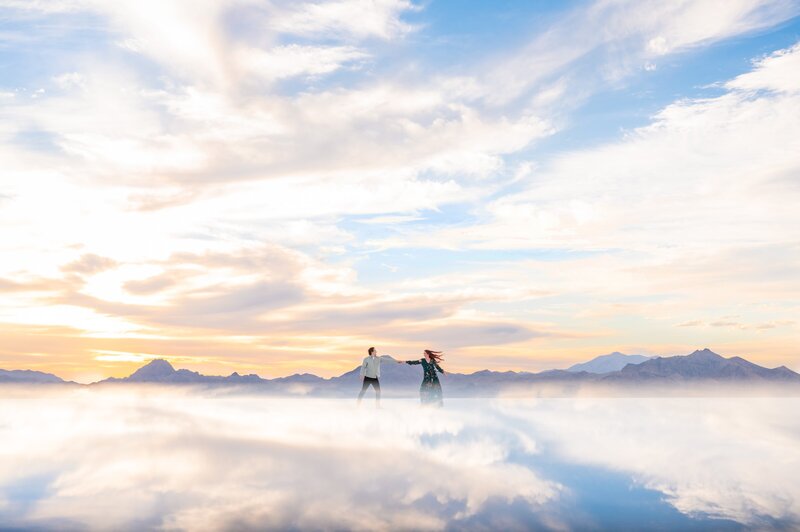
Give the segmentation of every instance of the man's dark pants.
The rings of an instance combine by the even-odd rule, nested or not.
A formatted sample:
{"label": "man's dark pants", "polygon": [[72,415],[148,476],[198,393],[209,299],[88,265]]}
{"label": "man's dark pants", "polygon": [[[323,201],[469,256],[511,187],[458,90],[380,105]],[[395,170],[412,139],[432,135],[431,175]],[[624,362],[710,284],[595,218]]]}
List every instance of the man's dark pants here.
{"label": "man's dark pants", "polygon": [[364,377],[361,390],[358,396],[358,401],[360,402],[369,386],[373,386],[375,390],[376,394],[376,402],[380,402],[381,390],[379,381],[380,380],[376,378]]}

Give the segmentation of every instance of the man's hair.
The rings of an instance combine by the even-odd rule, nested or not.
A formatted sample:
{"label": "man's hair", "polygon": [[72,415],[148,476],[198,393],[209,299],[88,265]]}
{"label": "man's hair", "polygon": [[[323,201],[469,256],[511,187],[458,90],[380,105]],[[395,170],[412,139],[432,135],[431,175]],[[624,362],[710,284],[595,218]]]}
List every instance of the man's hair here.
{"label": "man's hair", "polygon": [[371,355],[372,355],[375,350],[375,347],[370,347],[368,350],[368,354]]}

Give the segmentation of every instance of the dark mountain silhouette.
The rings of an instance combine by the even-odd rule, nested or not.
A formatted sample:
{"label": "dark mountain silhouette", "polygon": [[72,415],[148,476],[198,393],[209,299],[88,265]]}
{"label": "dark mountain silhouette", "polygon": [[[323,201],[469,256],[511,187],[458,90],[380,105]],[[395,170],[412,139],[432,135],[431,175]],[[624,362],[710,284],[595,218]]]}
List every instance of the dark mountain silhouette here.
{"label": "dark mountain silhouette", "polygon": [[738,357],[725,358],[706,348],[684,356],[658,357],[636,365],[627,365],[619,371],[605,376],[603,380],[618,382],[671,382],[704,381],[731,382],[737,381],[748,382],[800,382],[800,375],[783,366],[772,369],[765,368]]}
{"label": "dark mountain silhouette", "polygon": [[58,383],[67,383],[55,375],[38,371],[28,370],[4,370],[0,369],[0,383],[26,383],[24,384],[37,383],[51,384]]}
{"label": "dark mountain silhouette", "polygon": [[112,383],[151,383],[174,384],[257,384],[270,382],[254,374],[244,376],[234,372],[229,377],[203,375],[197,372],[184,369],[177,370],[167,361],[163,359],[154,359],[127,377],[121,378],[109,378],[95,384]]}
{"label": "dark mountain silhouette", "polygon": [[[740,357],[725,358],[704,348],[684,356],[646,358],[637,364],[625,364],[620,370],[603,373],[576,370],[576,365],[567,370],[549,370],[536,373],[526,372],[481,370],[470,374],[448,373],[439,377],[451,396],[493,395],[509,389],[526,391],[553,384],[574,388],[586,384],[622,384],[633,385],[658,383],[667,384],[706,382],[762,383],[768,382],[800,383],[800,375],[784,367],[769,369],[752,363]],[[207,376],[189,370],[175,370],[166,360],[154,360],[125,379],[108,379],[102,382],[137,382],[220,385],[253,385],[269,391],[321,395],[352,395],[360,382],[360,366],[338,376],[326,379],[307,373],[272,379],[264,379],[254,375]],[[410,394],[417,390],[421,380],[421,368],[383,359],[381,380],[385,393]],[[612,352],[610,357],[598,357],[586,363],[590,369],[599,370],[609,358],[614,365],[630,356]],[[600,367],[590,364],[600,359]]]}
{"label": "dark mountain silhouette", "polygon": [[[481,370],[470,374],[448,373],[439,376],[448,396],[491,396],[510,391],[527,394],[539,392],[553,386],[565,393],[576,390],[585,385],[616,386],[639,386],[655,384],[674,385],[705,383],[731,383],[740,385],[763,384],[800,384],[800,375],[783,366],[771,370],[738,357],[725,358],[706,348],[683,356],[655,357],[636,364],[626,364],[620,370],[604,373],[575,370],[586,365],[577,365],[565,370],[549,370],[536,373],[526,372]],[[249,389],[279,394],[335,396],[352,396],[360,385],[360,365],[337,377],[323,378],[307,373],[271,379],[262,378],[255,374],[241,375],[235,372],[228,376],[210,376],[184,369],[176,369],[166,360],[158,359],[150,362],[126,378],[109,378],[92,385],[153,384],[217,386],[243,386]],[[422,368],[385,359],[382,363],[381,383],[386,395],[407,395],[416,393],[422,378]],[[0,383],[65,383],[59,377],[45,373],[20,370],[12,371],[0,370]],[[610,357],[616,361],[625,360],[626,355]],[[598,357],[587,364],[602,358]],[[590,369],[599,369],[590,365]]]}
{"label": "dark mountain silhouette", "polygon": [[125,379],[132,382],[180,382],[185,380],[189,381],[201,377],[199,373],[183,369],[178,371],[167,361],[162,359],[157,359],[150,362]]}
{"label": "dark mountain silhouette", "polygon": [[589,373],[595,373],[599,374],[615,372],[620,370],[628,364],[638,364],[651,359],[643,355],[628,355],[618,352],[614,352],[609,354],[599,356],[587,362],[576,364],[568,368],[567,371],[585,371]]}

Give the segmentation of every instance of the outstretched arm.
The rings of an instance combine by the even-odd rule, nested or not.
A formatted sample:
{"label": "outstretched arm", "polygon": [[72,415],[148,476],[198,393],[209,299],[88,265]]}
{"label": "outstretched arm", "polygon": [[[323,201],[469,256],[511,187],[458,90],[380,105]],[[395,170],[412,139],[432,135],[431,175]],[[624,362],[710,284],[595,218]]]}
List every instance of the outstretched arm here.
{"label": "outstretched arm", "polygon": [[439,373],[443,374],[446,372],[437,364],[439,363],[434,362],[434,365],[437,371],[438,369]]}
{"label": "outstretched arm", "polygon": [[404,363],[411,365],[417,365],[421,364],[421,361],[419,360],[408,360]]}
{"label": "outstretched arm", "polygon": [[393,356],[389,355],[380,355],[379,358],[392,361],[398,364],[400,364],[404,362],[404,361],[396,359]]}

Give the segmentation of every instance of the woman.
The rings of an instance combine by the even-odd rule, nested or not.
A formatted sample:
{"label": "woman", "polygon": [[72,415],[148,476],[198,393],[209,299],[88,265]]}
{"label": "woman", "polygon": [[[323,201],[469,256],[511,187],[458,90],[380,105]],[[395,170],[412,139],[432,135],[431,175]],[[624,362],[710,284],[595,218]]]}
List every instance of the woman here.
{"label": "woman", "polygon": [[439,363],[442,359],[442,353],[437,351],[428,350],[424,350],[424,358],[417,360],[409,360],[404,363],[411,365],[422,365],[424,373],[422,383],[420,387],[420,397],[422,405],[443,406],[442,389],[436,371],[445,374],[444,370],[440,367]]}

